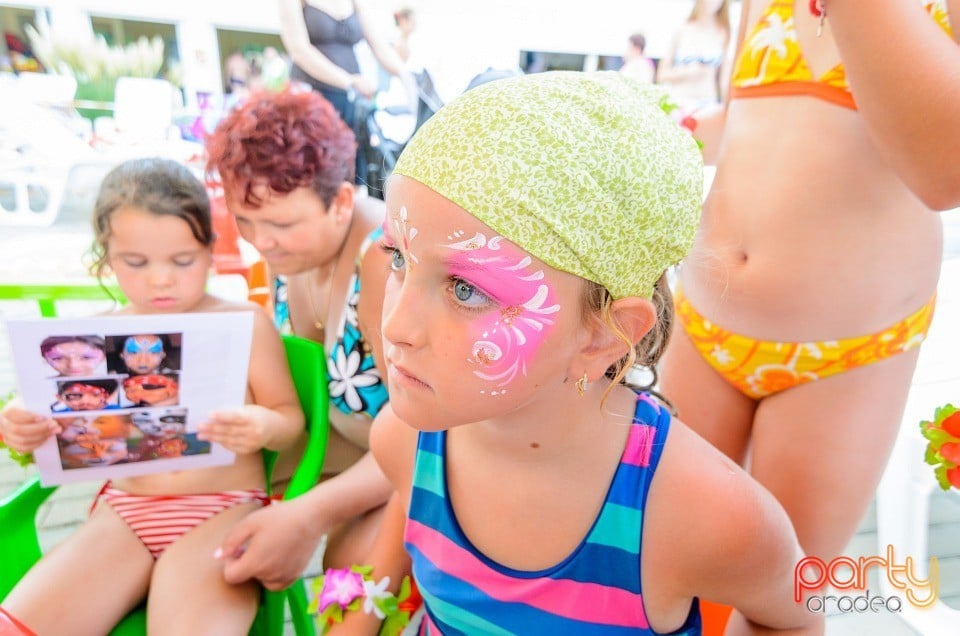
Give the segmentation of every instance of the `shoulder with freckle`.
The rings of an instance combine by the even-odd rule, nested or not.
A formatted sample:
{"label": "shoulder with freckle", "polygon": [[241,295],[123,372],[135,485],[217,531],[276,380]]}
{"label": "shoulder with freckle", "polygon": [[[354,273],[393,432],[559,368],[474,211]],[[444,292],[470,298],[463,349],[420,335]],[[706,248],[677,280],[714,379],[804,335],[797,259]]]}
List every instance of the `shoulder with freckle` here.
{"label": "shoulder with freckle", "polygon": [[670,430],[664,446],[662,458],[658,467],[657,475],[669,474],[671,486],[680,490],[691,488],[696,491],[704,472],[714,475],[721,474],[734,474],[742,472],[742,468],[708,442],[679,419],[673,418],[670,424]]}
{"label": "shoulder with freckle", "polygon": [[763,498],[759,486],[741,467],[680,421],[674,419],[650,490],[657,489],[659,505],[669,507],[669,513],[661,507],[660,514],[667,514],[674,519],[665,525],[672,532],[681,527],[691,528],[692,535],[702,542],[704,553],[699,556],[715,558],[714,552],[723,546],[715,541],[720,536],[725,541],[732,541],[731,537],[752,537],[757,529],[765,526]]}

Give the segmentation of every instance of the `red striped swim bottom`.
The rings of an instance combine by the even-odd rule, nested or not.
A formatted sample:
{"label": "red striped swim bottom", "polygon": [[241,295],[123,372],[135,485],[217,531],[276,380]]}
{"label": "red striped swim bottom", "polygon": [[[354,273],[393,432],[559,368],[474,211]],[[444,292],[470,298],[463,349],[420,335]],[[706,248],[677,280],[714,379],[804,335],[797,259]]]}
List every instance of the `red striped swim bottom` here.
{"label": "red striped swim bottom", "polygon": [[190,530],[219,513],[235,505],[257,502],[266,505],[270,502],[263,489],[232,490],[215,493],[180,495],[135,495],[113,487],[107,481],[94,501],[90,511],[102,500],[111,506],[157,559],[167,547]]}

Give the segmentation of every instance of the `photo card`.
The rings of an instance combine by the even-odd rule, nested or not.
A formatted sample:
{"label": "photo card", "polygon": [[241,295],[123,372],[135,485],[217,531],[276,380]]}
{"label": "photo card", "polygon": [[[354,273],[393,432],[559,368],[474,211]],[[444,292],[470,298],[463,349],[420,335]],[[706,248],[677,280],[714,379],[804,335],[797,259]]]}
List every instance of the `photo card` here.
{"label": "photo card", "polygon": [[54,418],[63,429],[34,452],[42,484],[47,485],[122,477],[228,464],[234,462],[234,454],[221,446],[196,439],[197,427],[212,410],[240,407],[244,404],[253,326],[253,312],[104,316],[92,318],[11,320],[8,324],[12,353],[21,397],[27,409]]}

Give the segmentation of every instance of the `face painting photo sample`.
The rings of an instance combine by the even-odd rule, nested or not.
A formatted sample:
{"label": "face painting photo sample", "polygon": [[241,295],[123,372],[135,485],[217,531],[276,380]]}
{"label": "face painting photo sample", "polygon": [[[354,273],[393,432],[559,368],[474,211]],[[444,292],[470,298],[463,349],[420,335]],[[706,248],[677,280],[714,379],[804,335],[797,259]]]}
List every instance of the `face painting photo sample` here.
{"label": "face painting photo sample", "polygon": [[[20,395],[27,409],[59,418],[61,432],[40,445],[33,453],[43,486],[88,481],[96,481],[231,464],[236,455],[221,444],[196,440],[198,427],[212,411],[245,404],[254,315],[248,311],[225,312],[73,318],[11,319],[7,324]],[[38,353],[45,338],[93,334],[104,341],[105,358],[96,377],[51,377],[51,363]]]}
{"label": "face painting photo sample", "polygon": [[94,379],[90,380],[69,380],[56,382],[56,400],[50,407],[53,412],[110,410],[118,408],[117,401],[117,390],[119,385],[117,379]]}
{"label": "face painting photo sample", "polygon": [[182,333],[155,333],[151,334],[138,334],[114,335],[106,337],[106,352],[109,370],[114,373],[132,375],[153,374],[181,370],[181,359]]}
{"label": "face painting photo sample", "polygon": [[57,437],[62,466],[65,470],[117,464],[128,459],[128,448],[127,439],[132,427],[129,415],[121,414],[64,417],[54,418],[61,426],[62,431]]}
{"label": "face painting photo sample", "polygon": [[105,358],[105,341],[101,335],[56,335],[45,338],[40,344],[40,353],[45,362],[61,376],[76,377],[102,375]]}
{"label": "face painting photo sample", "polygon": [[163,406],[173,406],[179,404],[179,374],[151,374],[149,375],[136,375],[125,378],[122,383],[125,402],[130,405],[140,407]]}

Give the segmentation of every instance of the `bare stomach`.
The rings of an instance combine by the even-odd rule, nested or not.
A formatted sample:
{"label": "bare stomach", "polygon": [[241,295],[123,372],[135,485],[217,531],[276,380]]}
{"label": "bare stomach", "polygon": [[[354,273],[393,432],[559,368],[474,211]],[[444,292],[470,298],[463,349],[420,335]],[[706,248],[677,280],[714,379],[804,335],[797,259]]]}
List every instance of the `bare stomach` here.
{"label": "bare stomach", "polygon": [[235,462],[231,465],[191,470],[178,471],[113,480],[113,486],[134,494],[153,495],[167,495],[212,493],[230,490],[263,488],[265,480],[262,456],[258,453],[237,455]]}
{"label": "bare stomach", "polygon": [[[225,490],[263,488],[265,482],[262,455],[258,453],[237,456],[234,464],[203,469],[179,471],[113,480],[114,487],[136,494],[190,494],[220,492]],[[370,423],[369,418],[352,417],[331,408],[329,434],[323,469],[323,474],[336,474],[342,472],[354,464],[367,452]],[[280,460],[274,470],[274,483],[289,477],[298,463],[302,449],[301,445],[281,453]]]}
{"label": "bare stomach", "polygon": [[[698,311],[716,324],[742,334],[766,340],[810,341],[858,336],[889,326],[919,309],[935,292],[942,252],[942,226],[939,216],[925,207],[886,166],[855,113],[806,98],[793,98],[790,104],[771,111],[770,106],[786,98],[758,98],[731,102],[721,160],[706,204],[695,246],[680,268],[680,286]],[[751,126],[740,125],[749,117]]]}

